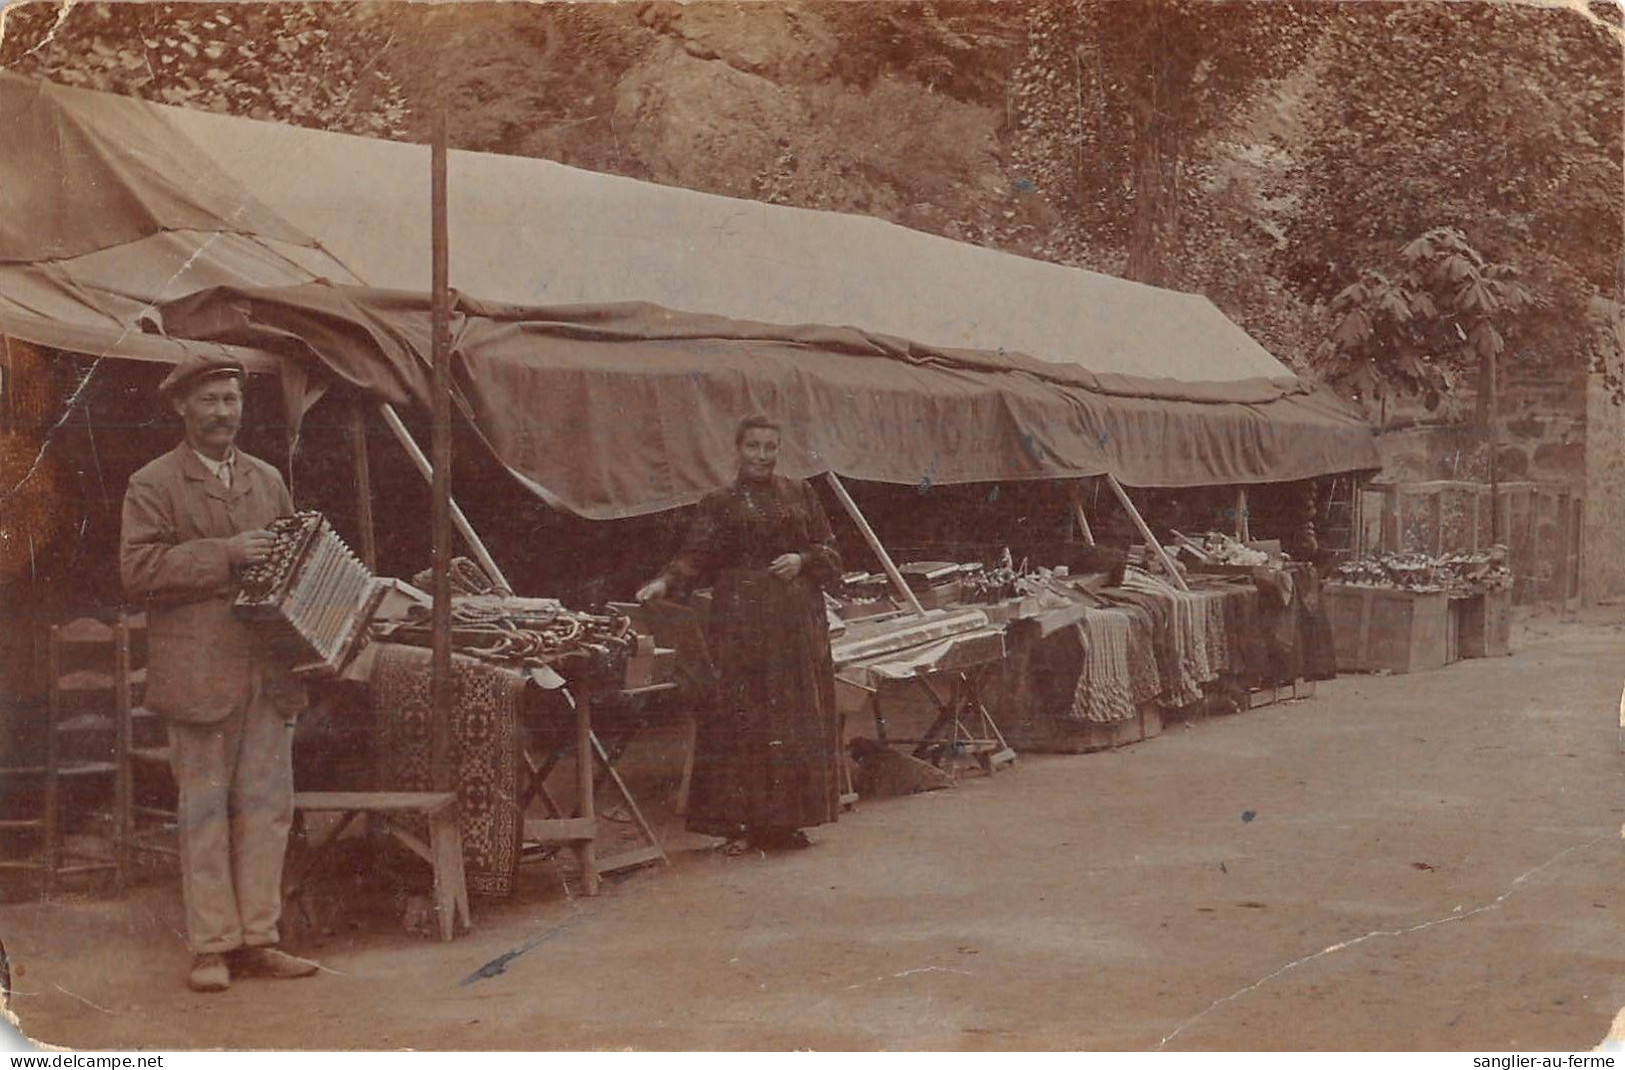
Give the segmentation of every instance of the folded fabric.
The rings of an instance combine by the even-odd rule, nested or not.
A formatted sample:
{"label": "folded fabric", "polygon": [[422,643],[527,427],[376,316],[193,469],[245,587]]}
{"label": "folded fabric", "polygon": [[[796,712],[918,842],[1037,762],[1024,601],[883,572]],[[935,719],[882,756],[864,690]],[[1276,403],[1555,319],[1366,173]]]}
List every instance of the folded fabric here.
{"label": "folded fabric", "polygon": [[1130,641],[1131,619],[1119,610],[1089,610],[1078,624],[1079,639],[1084,649],[1083,668],[1078,677],[1073,713],[1075,717],[1099,723],[1107,723],[1131,719],[1137,714],[1137,707],[1132,696],[1132,674],[1130,666]]}

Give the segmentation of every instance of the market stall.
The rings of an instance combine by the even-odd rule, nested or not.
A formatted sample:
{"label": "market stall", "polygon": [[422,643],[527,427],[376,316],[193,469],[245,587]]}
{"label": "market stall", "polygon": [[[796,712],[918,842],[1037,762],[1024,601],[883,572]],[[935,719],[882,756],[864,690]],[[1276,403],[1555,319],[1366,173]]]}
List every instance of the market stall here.
{"label": "market stall", "polygon": [[[1073,678],[1074,705],[1087,723],[1123,725],[1155,703],[1185,704],[1246,661],[1244,582],[1187,578],[1135,507],[1128,488],[1239,487],[1376,467],[1372,428],[1335,398],[1296,377],[1204,299],[965,247],[890,227],[884,236],[901,250],[926,244],[975,261],[975,276],[1038,274],[1052,301],[1009,319],[1007,335],[965,322],[921,324],[921,338],[826,324],[782,303],[782,285],[752,311],[662,289],[671,308],[633,301],[549,306],[501,304],[446,290],[444,242],[438,241],[431,294],[362,287],[320,240],[255,199],[252,176],[223,174],[191,138],[261,131],[263,124],[225,118],[196,125],[159,108],[0,77],[0,93],[62,170],[95,178],[62,191],[83,200],[104,186],[125,196],[95,202],[118,226],[7,233],[0,279],[0,333],[61,351],[160,363],[227,351],[276,382],[291,443],[320,397],[343,395],[358,439],[379,424],[435,490],[435,560],[445,566],[453,527],[495,590],[453,596],[444,566],[431,579],[428,685],[438,733],[428,740],[432,785],[459,790],[484,780],[513,810],[479,847],[503,873],[513,828],[544,819],[587,841],[593,780],[613,777],[613,754],[590,726],[591,695],[576,700],[577,805],[560,806],[541,783],[554,750],[522,760],[510,786],[508,752],[481,759],[488,772],[458,772],[453,743],[479,725],[522,720],[523,694],[584,689],[557,665],[536,666],[528,629],[547,590],[514,591],[500,564],[538,551],[532,540],[488,546],[448,492],[450,440],[505,472],[505,488],[592,523],[682,510],[733,477],[732,426],[742,413],[765,408],[787,428],[781,474],[821,479],[880,572],[897,611],[890,624],[845,622],[843,677],[879,695],[896,686],[930,698],[934,719],[912,745],[940,755],[967,746],[996,766],[1007,756],[1008,687],[990,688],[1023,633],[1073,636],[1093,671]],[[928,568],[906,576],[842,481],[899,487],[1099,482],[1120,505],[1149,557],[1105,583],[985,562],[953,580]],[[395,768],[421,768],[422,623],[407,609],[369,614],[373,734],[396,749]],[[270,127],[263,136],[296,141],[282,173],[338,152],[344,174],[403,174],[399,159],[423,149]],[[455,240],[509,257],[454,280],[471,289],[534,269],[504,222],[470,220]],[[368,494],[365,448],[352,457],[359,499],[352,541],[370,563],[374,515],[392,507]],[[921,637],[912,631],[932,608],[980,612],[983,621],[952,634]],[[104,150],[69,160],[60,145],[119,145],[136,138],[150,167],[128,168]],[[633,184],[616,190],[644,200],[649,228],[686,215],[654,209],[674,192]],[[179,272],[159,270],[179,233],[210,235]],[[956,309],[951,286],[909,296],[908,307]],[[626,676],[597,688],[607,706],[642,698]],[[434,412],[431,449],[420,448],[402,417]],[[766,234],[787,209],[737,204]],[[79,218],[79,202],[29,216],[38,226]],[[1308,604],[1303,584],[1282,580],[1281,610]],[[593,255],[624,249],[618,216]],[[489,161],[452,153],[459,174],[478,175]],[[356,214],[357,204],[325,204],[311,220]],[[822,233],[823,216],[795,215],[803,233]],[[615,618],[598,605],[549,612]],[[566,680],[550,691],[534,670],[543,666]],[[452,696],[488,695],[484,712]],[[1091,518],[1079,507],[1076,527],[1087,542]],[[692,276],[675,260],[658,277]],[[853,224],[831,215],[830,234]],[[1005,342],[1030,339],[1030,356]],[[605,544],[599,556],[637,548]]]}
{"label": "market stall", "polygon": [[1083,566],[1005,568],[960,564],[957,579],[932,591],[932,600],[948,597],[959,608],[979,608],[1004,627],[1007,654],[994,681],[984,688],[1006,738],[1018,749],[1073,751],[1102,749],[1156,736],[1166,716],[1253,707],[1283,697],[1307,697],[1316,681],[1335,676],[1333,649],[1317,574],[1311,566],[1258,552],[1258,561],[1213,572],[1177,569],[1172,575],[1142,561],[1107,571],[1090,571],[1085,557]]}

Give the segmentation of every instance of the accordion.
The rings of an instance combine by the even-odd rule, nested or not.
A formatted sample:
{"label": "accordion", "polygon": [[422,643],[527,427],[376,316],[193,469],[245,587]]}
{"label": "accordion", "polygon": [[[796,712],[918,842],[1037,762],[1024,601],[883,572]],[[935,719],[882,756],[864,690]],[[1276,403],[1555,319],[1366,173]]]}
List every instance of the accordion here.
{"label": "accordion", "polygon": [[291,657],[298,673],[325,677],[340,672],[360,646],[385,588],[339,537],[321,513],[305,512],[277,519],[267,527],[276,541],[267,560],[245,567],[233,609],[238,617],[254,622],[278,650]]}

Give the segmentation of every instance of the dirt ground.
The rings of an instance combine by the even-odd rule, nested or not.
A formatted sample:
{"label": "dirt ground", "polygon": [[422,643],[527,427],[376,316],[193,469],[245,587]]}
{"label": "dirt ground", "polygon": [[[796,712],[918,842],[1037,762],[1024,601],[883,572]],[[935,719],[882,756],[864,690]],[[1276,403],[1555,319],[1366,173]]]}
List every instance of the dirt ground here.
{"label": "dirt ground", "polygon": [[1625,891],[1620,696],[1625,670],[1625,612],[1575,623],[1525,622],[1516,655],[1406,677],[1346,677],[1322,685],[1315,699],[1172,727],[1160,737],[1113,753],[1027,757],[990,780],[966,776],[954,790],[863,804],[801,854],[729,859],[679,838],[670,868],[629,873],[590,900],[533,881],[516,900],[476,908],[476,932],[446,945],[381,928],[330,939],[319,951],[327,972],[305,982],[242,982],[225,995],[197,996],[184,988],[179,898],[172,883],[143,887],[128,897],[0,907],[0,930],[15,973],[14,1012],[37,1041],[83,1048],[184,1048],[995,1049],[1588,1049],[1601,1042],[1625,997]]}

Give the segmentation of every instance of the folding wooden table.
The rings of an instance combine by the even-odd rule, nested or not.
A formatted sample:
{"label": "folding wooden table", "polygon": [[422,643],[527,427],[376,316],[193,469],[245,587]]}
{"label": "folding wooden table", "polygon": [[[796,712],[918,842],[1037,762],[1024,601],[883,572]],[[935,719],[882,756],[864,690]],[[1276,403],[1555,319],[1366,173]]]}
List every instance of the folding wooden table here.
{"label": "folding wooden table", "polygon": [[[568,817],[548,789],[546,783],[568,749],[560,745],[540,756],[527,746],[523,753],[527,774],[518,798],[522,814],[539,798],[548,816],[524,819],[523,840],[528,844],[570,846],[576,853],[581,866],[586,895],[597,895],[601,875],[650,864],[670,864],[661,844],[616,765],[645,722],[636,716],[649,697],[675,689],[675,683],[661,683],[638,688],[592,691],[578,701],[568,689],[559,690],[575,714],[576,806]],[[595,796],[606,780],[612,784],[626,806],[643,842],[640,847],[605,858],[598,858]],[[616,729],[607,748],[594,729],[594,711],[613,707],[630,716]]]}
{"label": "folding wooden table", "polygon": [[[866,712],[873,720],[878,740],[884,744],[913,745],[913,756],[941,765],[946,761],[972,758],[988,775],[1017,758],[981,697],[981,680],[1005,658],[1004,632],[986,627],[934,640],[923,645],[839,665],[837,671],[838,696],[844,712]],[[938,716],[919,738],[900,738],[889,734],[882,699],[889,687],[912,684],[925,693]]]}

